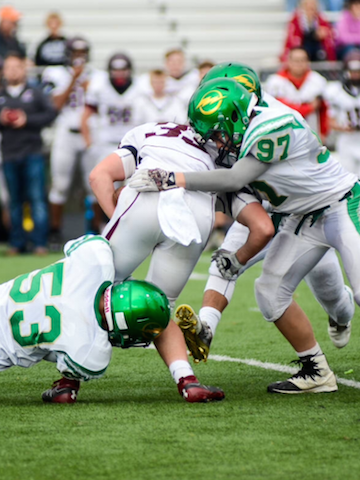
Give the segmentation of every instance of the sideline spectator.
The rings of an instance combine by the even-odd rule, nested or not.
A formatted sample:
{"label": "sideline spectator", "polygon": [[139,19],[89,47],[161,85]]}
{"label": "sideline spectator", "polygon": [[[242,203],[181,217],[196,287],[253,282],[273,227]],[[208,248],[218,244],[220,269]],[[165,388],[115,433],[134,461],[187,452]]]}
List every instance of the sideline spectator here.
{"label": "sideline spectator", "polygon": [[151,122],[173,122],[183,124],[187,122],[187,107],[183,101],[175,94],[166,93],[166,84],[167,76],[164,70],[156,69],[150,71],[150,83],[152,90],[149,94],[145,93],[136,99],[135,105],[136,115],[136,119],[139,124]]}
{"label": "sideline spectator", "polygon": [[56,11],[48,14],[45,24],[50,34],[38,45],[35,56],[35,66],[64,65],[66,58],[65,54],[66,44],[66,38],[61,33],[61,28],[63,24],[61,16]]}
{"label": "sideline spectator", "polygon": [[18,22],[21,17],[21,13],[16,10],[10,6],[3,6],[0,11],[0,58],[4,59],[10,51],[11,52],[18,53],[19,55],[25,57],[26,53],[25,47],[17,38],[16,34]]}
{"label": "sideline spectator", "polygon": [[16,53],[7,55],[3,68],[4,85],[0,93],[0,127],[2,134],[1,150],[3,161],[3,168],[10,197],[10,212],[11,222],[9,255],[15,255],[25,251],[27,237],[22,225],[23,219],[23,202],[29,202],[34,223],[34,228],[31,234],[35,254],[42,255],[47,253],[48,214],[47,209],[45,177],[45,162],[42,152],[42,146],[41,129],[53,121],[57,113],[47,96],[39,89],[31,86],[27,83],[26,70],[26,60]]}
{"label": "sideline spectator", "polygon": [[281,56],[281,61],[286,61],[288,55],[290,50],[295,47],[302,47],[307,51],[310,61],[336,61],[336,50],[333,30],[331,25],[318,10],[318,5],[317,0],[301,0],[299,5],[289,23],[287,29],[284,51]]}
{"label": "sideline spectator", "polygon": [[[187,71],[186,64],[186,57],[184,51],[181,49],[173,49],[166,52],[164,56],[164,69],[167,74],[166,89],[166,93],[178,94],[184,90],[190,88],[191,88],[193,92],[199,83],[199,73],[197,68],[193,68]],[[138,80],[138,84],[140,89],[147,94],[151,92],[150,77],[149,72],[140,76]]]}
{"label": "sideline spectator", "polygon": [[340,15],[339,20],[336,26],[337,55],[340,60],[343,60],[347,53],[354,48],[360,48],[360,0],[348,0],[346,3],[346,7]]}
{"label": "sideline spectator", "polygon": [[307,53],[302,47],[297,47],[290,50],[285,68],[277,73],[269,76],[265,86],[266,93],[267,92],[286,105],[296,110],[303,115],[313,130],[319,133],[324,140],[328,132],[327,119],[327,110],[326,105],[322,98],[324,92],[327,85],[327,81],[323,76],[316,72],[311,70]]}

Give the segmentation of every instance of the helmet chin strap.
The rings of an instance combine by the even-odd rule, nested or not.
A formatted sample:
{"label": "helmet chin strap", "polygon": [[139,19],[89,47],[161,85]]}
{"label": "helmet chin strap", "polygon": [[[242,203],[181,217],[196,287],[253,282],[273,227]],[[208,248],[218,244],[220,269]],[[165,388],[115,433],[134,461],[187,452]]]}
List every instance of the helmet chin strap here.
{"label": "helmet chin strap", "polygon": [[104,292],[104,310],[105,316],[108,326],[108,331],[111,332],[114,330],[114,324],[113,320],[111,307],[112,289],[112,285],[108,287],[107,287]]}

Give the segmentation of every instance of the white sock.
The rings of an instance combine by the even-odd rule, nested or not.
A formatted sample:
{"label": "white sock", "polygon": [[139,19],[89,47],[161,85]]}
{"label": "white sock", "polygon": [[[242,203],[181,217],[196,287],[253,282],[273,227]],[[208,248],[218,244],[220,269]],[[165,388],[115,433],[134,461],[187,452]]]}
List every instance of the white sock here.
{"label": "white sock", "polygon": [[185,377],[190,375],[194,375],[194,373],[188,361],[182,360],[176,360],[169,365],[169,369],[171,374],[173,378],[177,385],[179,382],[180,378]]}
{"label": "white sock", "polygon": [[212,333],[214,337],[217,326],[221,319],[222,315],[220,311],[212,307],[209,307],[205,306],[207,307],[202,307],[199,312],[199,317],[201,322],[206,322],[207,324],[210,328],[212,332]]}
{"label": "white sock", "polygon": [[301,352],[296,352],[297,354],[300,358],[309,355],[314,356],[323,354],[323,353],[318,343],[316,343],[315,346],[308,350]]}

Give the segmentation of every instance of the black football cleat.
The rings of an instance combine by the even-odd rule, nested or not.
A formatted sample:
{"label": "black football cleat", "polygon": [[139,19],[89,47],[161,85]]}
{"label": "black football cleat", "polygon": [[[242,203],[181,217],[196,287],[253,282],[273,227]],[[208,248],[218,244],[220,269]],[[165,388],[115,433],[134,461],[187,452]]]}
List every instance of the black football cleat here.
{"label": "black football cleat", "polygon": [[77,399],[77,395],[80,388],[80,381],[76,380],[68,379],[62,376],[62,378],[54,382],[51,388],[42,393],[42,401],[49,403],[66,403],[71,404],[75,403]]}

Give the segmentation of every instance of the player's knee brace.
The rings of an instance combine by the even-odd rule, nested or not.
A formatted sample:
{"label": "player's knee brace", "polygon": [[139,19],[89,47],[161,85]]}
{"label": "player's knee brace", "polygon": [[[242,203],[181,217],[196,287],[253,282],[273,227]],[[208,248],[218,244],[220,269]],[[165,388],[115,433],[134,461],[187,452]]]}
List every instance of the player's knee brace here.
{"label": "player's knee brace", "polygon": [[267,321],[274,322],[280,318],[292,302],[292,295],[279,285],[266,279],[262,276],[255,281],[255,294],[257,302],[262,314]]}
{"label": "player's knee brace", "polygon": [[210,290],[216,291],[222,295],[226,298],[229,304],[231,300],[235,289],[236,280],[225,280],[221,275],[216,266],[216,262],[212,262],[209,271],[210,275],[206,284],[205,291]]}

